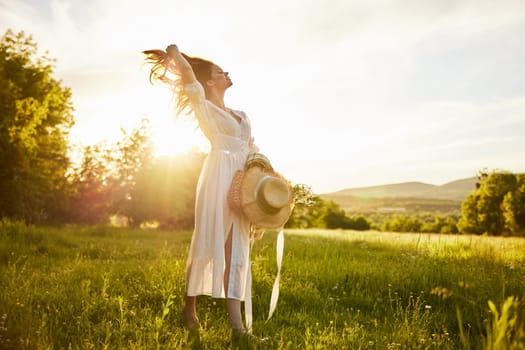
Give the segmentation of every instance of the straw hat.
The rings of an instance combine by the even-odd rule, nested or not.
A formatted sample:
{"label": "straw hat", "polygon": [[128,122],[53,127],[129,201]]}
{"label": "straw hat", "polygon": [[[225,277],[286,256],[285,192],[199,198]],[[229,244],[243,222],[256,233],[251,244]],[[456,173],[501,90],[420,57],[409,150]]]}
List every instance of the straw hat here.
{"label": "straw hat", "polygon": [[289,182],[273,170],[268,159],[263,155],[259,153],[255,153],[250,155],[247,161],[245,171],[237,173],[232,184],[232,188],[228,199],[232,208],[236,209],[240,209],[252,224],[265,229],[274,229],[282,227],[290,217],[293,206],[293,190]]}
{"label": "straw hat", "polygon": [[284,179],[273,171],[269,171],[260,167],[253,167],[248,169],[244,175],[241,187],[241,207],[243,212],[251,223],[263,228],[270,229],[275,229],[284,225],[291,215],[293,198],[292,190],[290,184]]}

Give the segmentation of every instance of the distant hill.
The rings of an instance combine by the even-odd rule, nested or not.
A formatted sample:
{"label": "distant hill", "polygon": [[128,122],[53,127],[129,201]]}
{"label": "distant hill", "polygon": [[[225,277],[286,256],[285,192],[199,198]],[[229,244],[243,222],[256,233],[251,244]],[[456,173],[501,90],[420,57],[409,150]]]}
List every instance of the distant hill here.
{"label": "distant hill", "polygon": [[331,194],[329,195],[344,196],[349,196],[369,198],[401,197],[418,197],[418,194],[425,193],[431,190],[436,186],[419,182],[405,182],[407,183],[392,184],[376,186],[345,189]]}
{"label": "distant hill", "polygon": [[476,176],[471,178],[463,179],[450,182],[440,186],[435,186],[427,191],[422,193],[417,196],[423,198],[443,199],[456,200],[463,201],[468,194],[475,190],[477,180]]}
{"label": "distant hill", "polygon": [[407,212],[432,211],[447,212],[455,212],[459,211],[461,203],[470,192],[474,191],[477,178],[473,176],[472,178],[462,179],[450,182],[443,185],[435,185],[418,182],[410,182],[367,187],[345,189],[340,191],[319,195],[324,199],[333,200],[348,212],[392,211]]}
{"label": "distant hill", "polygon": [[415,198],[444,199],[462,201],[468,194],[474,190],[477,179],[475,176],[470,178],[463,179],[450,182],[443,185],[435,185],[418,182],[408,182],[404,183],[346,189],[332,193],[326,194],[332,196],[349,196],[369,198],[385,198],[392,197]]}

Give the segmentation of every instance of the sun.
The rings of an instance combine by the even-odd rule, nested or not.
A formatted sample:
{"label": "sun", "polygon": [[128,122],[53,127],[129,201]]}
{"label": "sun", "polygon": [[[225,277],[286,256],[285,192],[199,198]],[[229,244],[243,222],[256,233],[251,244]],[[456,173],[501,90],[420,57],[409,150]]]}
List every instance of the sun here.
{"label": "sun", "polygon": [[170,119],[158,121],[152,126],[151,135],[154,148],[154,152],[156,156],[173,156],[186,154],[195,149],[203,151],[208,147],[208,143],[200,131],[197,130],[194,122],[186,118],[181,117],[174,120]]}

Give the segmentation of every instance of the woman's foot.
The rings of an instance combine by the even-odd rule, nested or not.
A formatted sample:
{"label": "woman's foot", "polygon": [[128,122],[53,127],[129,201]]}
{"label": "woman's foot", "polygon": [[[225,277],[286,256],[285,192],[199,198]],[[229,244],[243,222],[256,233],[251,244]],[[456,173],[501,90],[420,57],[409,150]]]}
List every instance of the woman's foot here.
{"label": "woman's foot", "polygon": [[183,325],[190,330],[196,330],[200,328],[200,323],[198,318],[194,312],[185,307],[182,311],[181,318]]}
{"label": "woman's foot", "polygon": [[260,345],[263,349],[262,345],[263,346],[267,340],[267,338],[259,338],[249,333],[244,329],[232,329],[232,335],[231,339],[232,343],[232,349],[237,349],[241,350],[250,349],[257,349]]}

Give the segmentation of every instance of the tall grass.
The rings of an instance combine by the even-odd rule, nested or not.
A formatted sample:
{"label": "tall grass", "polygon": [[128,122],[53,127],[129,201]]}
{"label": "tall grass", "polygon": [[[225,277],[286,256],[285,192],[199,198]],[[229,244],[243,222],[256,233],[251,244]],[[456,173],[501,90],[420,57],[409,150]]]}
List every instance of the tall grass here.
{"label": "tall grass", "polygon": [[[279,304],[273,318],[265,322],[275,271],[275,234],[269,233],[256,243],[252,253],[254,330],[257,335],[270,338],[264,349],[520,349],[524,347],[525,293],[523,279],[525,272],[525,240],[514,238],[310,230],[287,230]],[[189,348],[188,334],[178,322],[183,302],[185,260],[192,232],[171,232],[94,227],[45,228],[4,221],[0,225],[0,349],[168,349]],[[200,346],[205,349],[224,349],[229,347],[230,336],[223,301],[200,296],[198,310],[202,325]]]}

